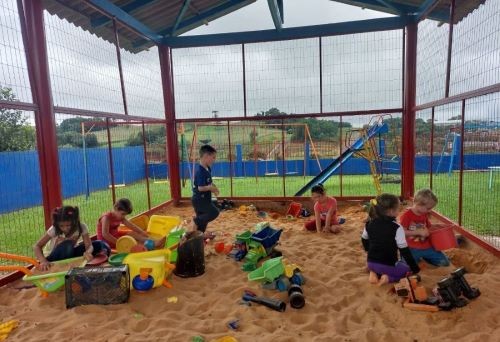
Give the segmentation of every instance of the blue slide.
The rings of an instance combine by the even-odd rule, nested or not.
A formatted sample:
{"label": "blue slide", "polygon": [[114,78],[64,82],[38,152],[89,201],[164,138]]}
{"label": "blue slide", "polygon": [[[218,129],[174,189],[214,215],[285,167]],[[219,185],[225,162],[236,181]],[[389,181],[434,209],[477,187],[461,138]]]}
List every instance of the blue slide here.
{"label": "blue slide", "polygon": [[386,123],[376,123],[369,129],[367,133],[367,137],[361,137],[358,139],[342,153],[339,157],[334,160],[320,173],[310,181],[294,195],[296,196],[300,196],[310,189],[315,185],[319,184],[323,184],[328,178],[332,176],[335,171],[345,162],[357,151],[363,148],[366,139],[371,139],[377,134],[383,134],[388,132],[389,128]]}

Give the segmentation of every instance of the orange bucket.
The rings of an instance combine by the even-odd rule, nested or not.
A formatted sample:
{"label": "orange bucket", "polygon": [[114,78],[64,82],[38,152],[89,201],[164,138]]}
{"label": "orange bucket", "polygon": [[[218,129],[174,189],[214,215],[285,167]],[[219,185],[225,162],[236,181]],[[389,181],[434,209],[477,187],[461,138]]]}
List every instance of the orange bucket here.
{"label": "orange bucket", "polygon": [[456,238],[453,230],[453,226],[449,225],[450,226],[439,226],[435,228],[430,231],[430,237],[429,235],[430,242],[434,249],[440,251],[458,247]]}
{"label": "orange bucket", "polygon": [[296,202],[292,202],[289,207],[287,212],[286,215],[290,215],[294,217],[298,217],[300,214],[302,207],[302,205],[301,204]]}

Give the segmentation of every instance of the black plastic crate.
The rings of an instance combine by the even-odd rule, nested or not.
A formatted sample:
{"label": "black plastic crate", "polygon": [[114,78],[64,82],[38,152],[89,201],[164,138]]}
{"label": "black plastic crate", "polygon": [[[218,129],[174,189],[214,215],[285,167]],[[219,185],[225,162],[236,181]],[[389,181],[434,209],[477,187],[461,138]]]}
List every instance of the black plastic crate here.
{"label": "black plastic crate", "polygon": [[72,268],[65,277],[66,308],[70,308],[81,305],[98,304],[104,305],[109,304],[119,304],[128,302],[130,291],[130,277],[127,264],[120,266],[99,267],[83,268]]}

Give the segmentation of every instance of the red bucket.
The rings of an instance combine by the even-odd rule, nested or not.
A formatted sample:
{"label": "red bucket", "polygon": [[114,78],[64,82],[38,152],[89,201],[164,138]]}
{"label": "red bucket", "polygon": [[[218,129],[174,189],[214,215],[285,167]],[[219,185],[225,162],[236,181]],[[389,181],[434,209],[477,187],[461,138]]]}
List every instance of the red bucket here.
{"label": "red bucket", "polygon": [[292,202],[290,205],[286,214],[287,216],[290,215],[294,217],[298,217],[300,214],[302,207],[302,205],[301,204],[296,202]]}
{"label": "red bucket", "polygon": [[455,248],[458,246],[456,237],[453,230],[453,226],[449,225],[450,226],[438,226],[434,228],[430,231],[430,235],[429,239],[433,248],[439,251]]}

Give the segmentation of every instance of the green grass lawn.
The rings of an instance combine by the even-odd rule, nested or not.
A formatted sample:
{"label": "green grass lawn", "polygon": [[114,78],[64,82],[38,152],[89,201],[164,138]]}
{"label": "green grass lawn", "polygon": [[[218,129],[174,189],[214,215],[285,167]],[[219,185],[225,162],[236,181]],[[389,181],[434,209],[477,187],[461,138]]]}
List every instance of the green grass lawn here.
{"label": "green grass lawn", "polygon": [[[500,229],[499,225],[500,209],[498,205],[500,197],[500,176],[496,179],[492,190],[488,190],[488,173],[480,172],[465,172],[464,177],[463,225],[480,234],[488,234],[500,236]],[[27,255],[31,255],[31,246],[44,233],[43,208],[39,206],[0,215],[0,251]],[[80,207],[82,221],[88,224],[91,232],[95,232],[96,221],[102,213],[112,208],[111,192],[107,190],[92,193],[87,200],[84,195],[65,199],[64,203],[68,205],[76,205]],[[459,176],[457,172],[450,177],[446,174],[434,175],[433,186],[434,190],[439,199],[439,203],[436,210],[454,220],[458,220],[458,192]],[[233,178],[233,196],[283,196],[283,179],[278,177],[262,177],[256,178]],[[134,208],[133,215],[148,210],[145,181],[121,187],[116,189],[116,197],[127,197],[132,201]],[[375,194],[371,176],[342,176],[343,196],[365,195],[370,196]],[[169,183],[161,180],[155,183],[150,179],[151,206],[156,206],[170,199]],[[312,177],[285,177],[286,196],[291,196]],[[339,177],[333,177],[325,183],[329,195],[340,196]],[[231,196],[231,190],[230,179],[226,178],[215,181],[221,191],[221,196]],[[416,175],[415,184],[416,189],[428,186],[429,175]],[[400,184],[382,184],[383,191],[396,194],[400,194]],[[182,195],[187,197],[191,196],[190,182],[186,182],[186,187],[182,189]]]}

